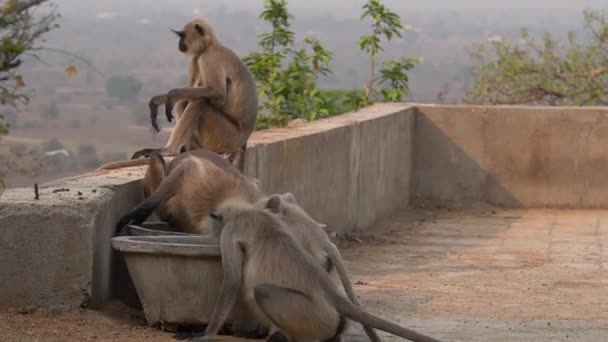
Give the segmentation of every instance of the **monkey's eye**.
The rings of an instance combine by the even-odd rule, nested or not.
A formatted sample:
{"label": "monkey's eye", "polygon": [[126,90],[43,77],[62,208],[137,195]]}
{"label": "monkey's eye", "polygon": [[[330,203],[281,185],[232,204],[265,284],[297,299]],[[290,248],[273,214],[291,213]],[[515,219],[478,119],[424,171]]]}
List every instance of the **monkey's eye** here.
{"label": "monkey's eye", "polygon": [[222,216],[215,213],[211,213],[210,216],[211,218],[215,220],[220,221],[222,220]]}

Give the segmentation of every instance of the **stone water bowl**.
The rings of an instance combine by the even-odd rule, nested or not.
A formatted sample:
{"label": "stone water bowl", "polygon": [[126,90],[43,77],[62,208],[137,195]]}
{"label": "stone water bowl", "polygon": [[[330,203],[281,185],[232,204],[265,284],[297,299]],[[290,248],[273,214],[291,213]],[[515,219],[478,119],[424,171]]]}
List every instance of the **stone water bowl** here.
{"label": "stone water bowl", "polygon": [[[152,326],[202,326],[208,322],[220,290],[223,276],[219,245],[209,243],[207,237],[199,235],[147,235],[145,236],[121,236],[112,238],[112,247],[123,254],[131,277],[141,303],[148,324]],[[232,313],[229,321],[233,320],[234,315]]]}
{"label": "stone water bowl", "polygon": [[172,235],[181,236],[192,236],[196,234],[192,234],[181,232],[176,227],[172,226],[165,222],[161,221],[151,221],[142,223],[141,225],[126,225],[128,236],[157,236],[161,235],[166,236]]}

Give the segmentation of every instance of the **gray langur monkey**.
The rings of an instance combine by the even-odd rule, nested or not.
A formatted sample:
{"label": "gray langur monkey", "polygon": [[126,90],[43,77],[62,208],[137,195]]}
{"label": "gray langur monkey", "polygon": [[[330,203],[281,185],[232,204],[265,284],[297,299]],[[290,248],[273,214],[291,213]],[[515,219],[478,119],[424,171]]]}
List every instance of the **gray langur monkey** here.
{"label": "gray langur monkey", "polygon": [[[352,303],[359,306],[359,304],[340,253],[337,247],[331,241],[327,233],[327,226],[316,221],[301,207],[298,204],[294,194],[289,192],[281,194],[275,194],[261,199],[254,205],[259,209],[266,209],[275,214],[284,224],[306,251],[310,252],[313,257],[320,259],[319,262],[330,275],[335,268],[347,296]],[[373,329],[363,326],[365,332],[372,342],[378,342],[382,340]]]}
{"label": "gray langur monkey", "polygon": [[147,158],[154,150],[165,156],[173,156],[192,149],[206,149],[221,154],[227,155],[230,162],[235,164],[240,171],[244,170],[246,147],[249,138],[254,130],[258,113],[258,99],[255,79],[245,64],[234,52],[219,41],[211,24],[205,18],[196,18],[185,25],[182,30],[172,30],[179,38],[178,47],[180,52],[192,58],[189,73],[189,87],[172,89],[167,93],[152,97],[149,103],[151,123],[156,131],[160,131],[157,120],[159,106],[164,105],[166,118],[171,122],[173,118],[173,109],[176,108],[177,121],[165,146],[161,148],[145,148],[134,153],[132,157],[135,161],[126,161],[110,163],[100,167],[98,171],[145,164],[145,160],[136,160],[141,157]]}
{"label": "gray langur monkey", "polygon": [[338,341],[344,325],[344,318],[352,319],[366,326],[385,331],[415,342],[440,342],[438,340],[403,327],[371,314],[354,304],[340,293],[318,261],[299,244],[294,236],[277,216],[269,212],[242,201],[226,201],[211,215],[214,228],[221,231],[220,244],[224,277],[220,293],[208,326],[203,334],[190,340],[206,341],[214,338],[240,295],[262,323],[271,327],[267,341]]}

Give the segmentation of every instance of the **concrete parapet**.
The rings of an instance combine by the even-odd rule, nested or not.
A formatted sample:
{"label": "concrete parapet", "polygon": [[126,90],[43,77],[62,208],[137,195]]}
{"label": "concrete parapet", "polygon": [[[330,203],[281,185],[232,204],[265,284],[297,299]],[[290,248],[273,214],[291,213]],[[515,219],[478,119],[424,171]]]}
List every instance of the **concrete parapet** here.
{"label": "concrete parapet", "polygon": [[310,123],[293,129],[274,129],[258,132],[252,139],[248,148],[246,174],[259,179],[264,190],[269,193],[288,191],[294,193],[300,204],[316,219],[330,226],[332,230],[342,232],[357,228],[367,227],[379,217],[400,207],[407,207],[409,200],[409,195],[414,118],[414,109],[402,104],[379,104],[360,111]]}
{"label": "concrete parapet", "polygon": [[[481,202],[508,207],[553,207],[608,208],[608,177],[608,154],[605,149],[608,141],[608,108],[578,108],[451,106],[404,104],[378,104],[356,112],[283,129],[270,129],[254,133],[249,143],[245,173],[260,180],[266,193],[293,192],[302,206],[318,221],[328,224],[332,230],[343,232],[356,228],[365,228],[387,215],[405,206],[429,203],[435,206],[464,207]],[[134,297],[122,258],[116,258],[110,243],[116,221],[142,199],[141,181],[146,167],[119,170],[96,176],[84,175],[41,185],[40,200],[34,200],[34,189],[8,189],[0,200],[0,307],[76,305],[86,301],[98,307],[114,295],[125,300]]]}
{"label": "concrete parapet", "polygon": [[608,108],[492,106],[456,106],[418,105],[417,108],[412,196],[414,201],[424,200],[451,207],[465,207],[477,202],[483,202],[508,207],[539,207],[604,208],[608,207],[608,153],[605,146],[608,141]]}
{"label": "concrete parapet", "polygon": [[8,189],[3,195],[0,204],[0,308],[30,306],[51,306],[90,304],[98,306],[111,297],[111,285],[110,267],[112,251],[110,244],[113,227],[118,218],[141,199],[141,185],[138,179],[142,177],[144,168],[123,172],[115,172],[110,175],[89,177],[85,176],[51,182],[40,186],[40,199],[35,201],[33,188]]}
{"label": "concrete parapet", "polygon": [[[33,189],[8,189],[0,200],[0,276],[1,282],[0,307],[78,305],[86,301],[98,308],[114,295],[128,300],[133,294],[130,281],[125,276],[124,261],[110,247],[115,222],[142,199],[141,179],[146,167],[139,167],[113,171],[97,176],[84,175],[41,185],[40,200],[33,200]],[[266,192],[293,192],[303,207],[314,217],[337,231],[366,227],[380,217],[408,204],[414,120],[414,109],[404,104],[379,104],[354,113],[308,123],[294,128],[274,129],[253,133],[247,153],[246,175],[259,178]]]}

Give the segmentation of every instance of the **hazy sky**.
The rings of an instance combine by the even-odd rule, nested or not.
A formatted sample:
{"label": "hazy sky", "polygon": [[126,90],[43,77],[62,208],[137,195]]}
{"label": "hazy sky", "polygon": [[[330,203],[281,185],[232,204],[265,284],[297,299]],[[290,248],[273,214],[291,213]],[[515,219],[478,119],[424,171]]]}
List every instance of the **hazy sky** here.
{"label": "hazy sky", "polygon": [[[548,9],[573,10],[577,16],[582,8],[591,7],[598,9],[608,9],[608,0],[465,0],[384,0],[385,4],[395,10],[405,14],[409,10],[450,11],[465,11],[494,12],[506,9],[518,9],[539,10],[539,16],[543,14],[542,10]],[[198,7],[203,13],[206,8],[216,8],[223,5],[228,10],[238,9],[259,12],[264,0],[54,0],[59,6],[62,13],[88,13],[102,11],[157,13],[168,10],[175,12],[191,12]],[[336,17],[350,17],[359,15],[361,7],[365,0],[289,0],[289,7],[293,12],[311,14],[318,13],[322,15],[329,14]]]}

